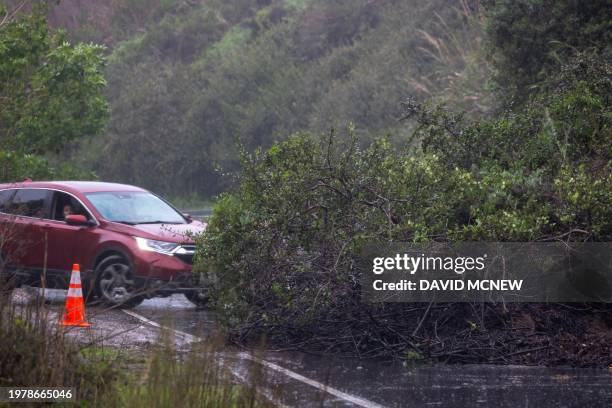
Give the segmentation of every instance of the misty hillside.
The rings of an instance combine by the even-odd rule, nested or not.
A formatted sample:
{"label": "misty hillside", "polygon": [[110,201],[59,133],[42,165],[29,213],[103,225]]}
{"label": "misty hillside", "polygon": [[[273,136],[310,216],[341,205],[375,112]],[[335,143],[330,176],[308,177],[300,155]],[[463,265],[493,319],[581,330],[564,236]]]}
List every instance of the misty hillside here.
{"label": "misty hillside", "polygon": [[212,195],[227,187],[232,178],[220,174],[237,168],[236,140],[242,140],[249,149],[270,144],[300,130],[328,132],[331,127],[344,128],[350,120],[363,138],[390,133],[400,145],[408,132],[405,122],[400,124],[401,102],[411,97],[421,100],[432,98],[479,115],[491,108],[483,90],[488,69],[481,50],[482,14],[477,2],[453,0],[340,0],[202,1],[155,1],[128,0],[96,2],[96,7],[87,6],[86,2],[65,0],[52,12],[51,23],[67,27],[73,39],[81,41],[103,41],[110,48],[106,72],[111,113],[105,134],[85,142],[75,156],[79,163],[94,170],[103,179],[119,180],[176,195],[192,194]]}

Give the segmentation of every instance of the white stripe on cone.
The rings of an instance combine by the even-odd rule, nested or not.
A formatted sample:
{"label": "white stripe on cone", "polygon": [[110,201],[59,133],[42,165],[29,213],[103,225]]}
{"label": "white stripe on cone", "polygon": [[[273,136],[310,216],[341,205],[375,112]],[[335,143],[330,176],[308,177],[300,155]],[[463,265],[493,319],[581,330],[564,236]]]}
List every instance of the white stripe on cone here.
{"label": "white stripe on cone", "polygon": [[80,274],[78,270],[73,270],[71,274],[70,284],[81,284]]}
{"label": "white stripe on cone", "polygon": [[80,288],[69,288],[68,290],[67,297],[83,297],[82,288],[78,287]]}

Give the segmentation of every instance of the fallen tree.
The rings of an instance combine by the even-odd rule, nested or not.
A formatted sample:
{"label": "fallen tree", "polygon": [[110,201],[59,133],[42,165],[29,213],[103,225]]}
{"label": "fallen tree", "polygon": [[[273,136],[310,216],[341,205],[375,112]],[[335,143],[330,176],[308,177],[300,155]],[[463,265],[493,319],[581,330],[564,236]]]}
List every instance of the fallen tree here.
{"label": "fallen tree", "polygon": [[303,133],[252,155],[244,153],[239,190],[219,197],[207,233],[200,238],[200,253],[197,267],[211,288],[211,297],[233,340],[244,343],[265,334],[269,342],[286,347],[297,347],[318,352],[342,352],[365,356],[431,357],[445,361],[598,365],[610,364],[610,307],[602,305],[395,304],[364,304],[360,298],[361,290],[354,260],[365,242],[484,241],[609,241],[612,237],[612,179],[609,64],[588,61],[590,80],[585,80],[584,60],[565,68],[553,94],[537,95],[522,109],[487,121],[471,122],[442,108],[405,103],[406,117],[418,122],[414,136],[405,149],[394,148],[385,137],[363,147],[350,129],[344,138],[333,132],[321,139]]}

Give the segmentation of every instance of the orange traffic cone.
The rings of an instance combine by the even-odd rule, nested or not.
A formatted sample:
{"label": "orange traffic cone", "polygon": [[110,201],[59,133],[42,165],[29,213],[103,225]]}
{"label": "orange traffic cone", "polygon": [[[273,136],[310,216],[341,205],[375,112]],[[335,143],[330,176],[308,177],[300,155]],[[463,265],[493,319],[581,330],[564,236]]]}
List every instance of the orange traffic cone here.
{"label": "orange traffic cone", "polygon": [[80,268],[79,264],[74,264],[72,269],[71,278],[67,295],[64,316],[61,325],[70,326],[88,327],[91,325],[85,321],[85,311],[80,274]]}

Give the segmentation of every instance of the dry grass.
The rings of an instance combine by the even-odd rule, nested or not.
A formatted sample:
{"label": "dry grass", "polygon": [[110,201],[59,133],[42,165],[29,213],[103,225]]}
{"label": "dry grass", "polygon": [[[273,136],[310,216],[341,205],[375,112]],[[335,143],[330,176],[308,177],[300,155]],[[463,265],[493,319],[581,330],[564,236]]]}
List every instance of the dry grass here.
{"label": "dry grass", "polygon": [[56,325],[50,323],[48,311],[37,302],[24,305],[15,305],[10,302],[10,289],[4,286],[0,288],[0,347],[3,351],[0,355],[0,386],[47,387],[76,387],[79,400],[94,402],[111,389],[117,373],[112,365],[86,359],[76,343],[70,341],[61,330],[56,330]]}
{"label": "dry grass", "polygon": [[249,385],[239,384],[220,359],[219,348],[223,343],[208,342],[193,344],[187,352],[182,352],[175,349],[173,336],[167,332],[162,332],[158,350],[150,355],[146,366],[145,373],[138,381],[134,379],[116,387],[117,391],[109,402],[114,406],[180,407],[258,407],[273,406],[258,390],[257,384],[264,382],[263,374],[254,366],[249,376],[251,380]]}
{"label": "dry grass", "polygon": [[427,75],[412,79],[409,84],[417,93],[433,98],[438,102],[446,103],[466,111],[475,116],[489,112],[491,108],[491,100],[485,85],[487,79],[490,75],[491,69],[483,51],[484,26],[485,22],[484,11],[478,2],[468,4],[467,0],[457,0],[457,5],[452,9],[456,15],[456,20],[461,22],[461,27],[451,27],[447,21],[439,14],[435,13],[437,20],[431,32],[421,30],[417,32],[424,45],[417,49],[427,58],[435,61],[436,69]]}

